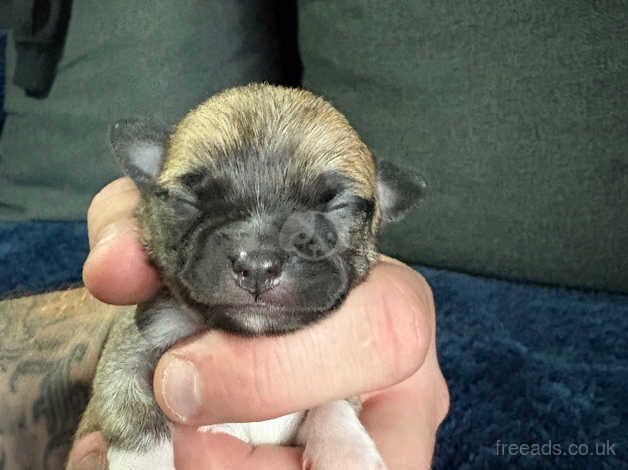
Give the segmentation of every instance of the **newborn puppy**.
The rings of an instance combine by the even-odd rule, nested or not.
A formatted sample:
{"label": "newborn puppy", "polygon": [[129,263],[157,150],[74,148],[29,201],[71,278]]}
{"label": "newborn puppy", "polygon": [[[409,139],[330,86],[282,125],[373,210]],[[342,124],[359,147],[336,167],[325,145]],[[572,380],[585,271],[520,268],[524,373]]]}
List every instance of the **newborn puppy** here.
{"label": "newborn puppy", "polygon": [[[381,162],[377,167],[369,151],[343,115],[324,100],[306,91],[266,85],[252,85],[226,90],[193,109],[170,133],[145,120],[128,120],[115,123],[110,136],[113,149],[126,174],[134,180],[141,194],[137,217],[147,252],[162,276],[164,288],[155,298],[138,306],[135,314],[118,318],[112,328],[97,369],[92,396],[79,427],[77,438],[98,429],[109,443],[108,460],[109,470],[139,469],[172,470],[174,466],[169,424],[154,400],[152,390],[152,373],[161,354],[178,340],[213,327],[240,335],[273,335],[289,333],[328,316],[377,261],[376,237],[381,225],[401,218],[418,200],[423,187],[418,177]],[[371,439],[358,420],[358,401],[350,398],[267,421],[206,426],[203,431],[225,432],[253,444],[295,444],[304,446],[304,467],[313,470],[373,470],[386,468]]]}

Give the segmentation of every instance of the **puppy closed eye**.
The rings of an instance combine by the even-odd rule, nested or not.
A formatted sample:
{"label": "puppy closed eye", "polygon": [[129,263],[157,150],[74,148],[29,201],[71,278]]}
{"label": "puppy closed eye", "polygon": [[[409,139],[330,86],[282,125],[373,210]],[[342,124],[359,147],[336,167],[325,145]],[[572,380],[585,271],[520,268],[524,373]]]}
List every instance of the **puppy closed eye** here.
{"label": "puppy closed eye", "polygon": [[331,203],[335,199],[339,196],[340,191],[335,188],[327,188],[318,194],[318,198],[317,203],[320,205],[327,205]]}
{"label": "puppy closed eye", "polygon": [[328,205],[327,212],[349,211],[352,215],[360,215],[369,217],[373,214],[374,204],[373,200],[367,199],[351,194],[345,194],[334,199],[332,203]]}
{"label": "puppy closed eye", "polygon": [[157,197],[162,201],[173,206],[177,209],[183,210],[190,214],[200,211],[197,198],[192,194],[182,191],[163,190],[157,193]]}
{"label": "puppy closed eye", "polygon": [[342,210],[349,210],[352,212],[357,212],[370,213],[372,210],[373,202],[356,195],[348,188],[344,186],[339,186],[335,187],[328,187],[321,190],[316,194],[316,205],[318,209],[327,212],[334,212]]}

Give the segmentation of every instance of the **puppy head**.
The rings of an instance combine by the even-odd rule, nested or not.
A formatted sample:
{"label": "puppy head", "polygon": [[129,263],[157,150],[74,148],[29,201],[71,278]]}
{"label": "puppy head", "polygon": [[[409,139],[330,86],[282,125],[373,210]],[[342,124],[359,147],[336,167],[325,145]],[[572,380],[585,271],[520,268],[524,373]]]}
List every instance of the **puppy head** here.
{"label": "puppy head", "polygon": [[244,334],[271,334],[291,331],[323,317],[341,302],[351,287],[364,278],[377,257],[375,238],[382,224],[400,219],[418,200],[423,188],[420,180],[412,174],[381,162],[377,168],[372,156],[344,116],[322,99],[306,91],[265,85],[252,85],[228,90],[207,100],[187,115],[171,133],[146,120],[119,121],[112,129],[111,140],[114,152],[127,175],[134,179],[142,195],[137,214],[147,250],[171,292],[205,317],[209,326]]}

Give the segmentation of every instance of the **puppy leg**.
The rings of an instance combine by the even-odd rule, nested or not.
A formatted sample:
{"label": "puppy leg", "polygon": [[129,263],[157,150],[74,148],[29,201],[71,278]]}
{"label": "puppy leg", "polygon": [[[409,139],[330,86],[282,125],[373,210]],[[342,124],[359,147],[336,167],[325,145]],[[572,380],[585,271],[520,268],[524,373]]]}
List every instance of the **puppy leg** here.
{"label": "puppy leg", "polygon": [[386,470],[385,465],[373,441],[361,424],[354,408],[347,400],[339,400],[309,410],[304,422],[297,436],[297,443],[304,446],[303,470]]}
{"label": "puppy leg", "polygon": [[99,363],[93,385],[93,393],[77,433],[77,439],[91,431],[100,431],[109,445],[108,458],[108,470],[174,470],[170,425],[154,400],[152,388],[152,376],[156,363],[164,350],[179,339],[198,331],[200,323],[174,308],[171,302],[160,299],[141,307],[135,314],[121,315],[115,322]]}

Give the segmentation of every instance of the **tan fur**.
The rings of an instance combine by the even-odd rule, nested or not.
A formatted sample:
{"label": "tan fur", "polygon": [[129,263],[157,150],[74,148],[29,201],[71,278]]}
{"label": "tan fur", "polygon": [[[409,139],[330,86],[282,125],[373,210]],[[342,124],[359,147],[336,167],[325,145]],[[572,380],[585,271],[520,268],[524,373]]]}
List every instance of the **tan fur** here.
{"label": "tan fur", "polygon": [[373,198],[376,178],[374,161],[368,149],[344,116],[326,101],[305,90],[257,84],[229,89],[212,97],[194,109],[180,122],[170,140],[168,153],[159,182],[167,186],[177,178],[193,170],[206,167],[217,154],[228,155],[246,143],[258,151],[260,158],[272,154],[273,150],[285,147],[290,141],[299,142],[294,154],[302,163],[301,174],[306,184],[325,171],[335,170],[353,179],[356,183],[356,191],[361,197]]}
{"label": "tan fur", "polygon": [[[376,199],[376,166],[371,153],[343,114],[334,108],[330,103],[306,90],[261,84],[252,84],[245,86],[231,88],[213,96],[188,113],[177,126],[169,142],[166,158],[158,181],[165,187],[177,186],[176,180],[189,172],[211,166],[217,155],[237,154],[244,142],[256,149],[261,159],[291,141],[299,142],[293,154],[303,163],[300,168],[295,166],[302,181],[307,184],[325,171],[336,171],[351,178],[356,184],[355,191],[359,196],[369,199]],[[376,200],[370,233],[376,234],[381,222],[381,212]],[[371,259],[377,254],[372,250]]]}

